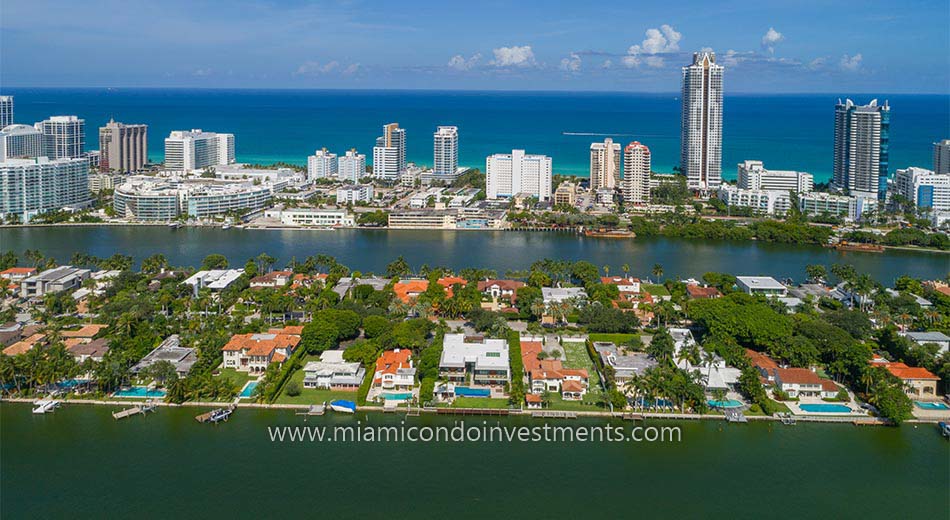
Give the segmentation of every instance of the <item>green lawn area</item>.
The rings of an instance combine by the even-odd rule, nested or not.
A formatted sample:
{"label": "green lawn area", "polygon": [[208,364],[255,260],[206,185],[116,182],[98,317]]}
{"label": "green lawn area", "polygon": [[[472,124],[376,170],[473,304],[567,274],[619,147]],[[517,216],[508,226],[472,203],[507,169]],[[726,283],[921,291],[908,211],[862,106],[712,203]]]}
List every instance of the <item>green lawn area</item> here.
{"label": "green lawn area", "polygon": [[600,383],[599,376],[588,353],[585,343],[571,342],[566,342],[561,345],[566,357],[565,368],[584,369],[588,370],[589,380],[590,389],[600,389]]}
{"label": "green lawn area", "polygon": [[611,342],[619,346],[628,342],[638,336],[637,334],[622,334],[618,333],[614,334],[602,333],[592,333],[588,335],[591,342]]}
{"label": "green lawn area", "polygon": [[252,376],[246,372],[240,372],[232,368],[223,368],[219,370],[219,375],[214,377],[226,378],[230,379],[235,384],[239,391],[249,381],[257,378],[256,376]]}
{"label": "green lawn area", "polygon": [[501,409],[508,408],[509,404],[507,399],[480,398],[476,397],[457,397],[453,402],[452,407],[457,408],[478,408]]}
{"label": "green lawn area", "polygon": [[[602,406],[595,404],[586,404],[582,401],[564,401],[559,393],[553,392],[549,396],[549,400],[548,409],[570,411],[605,411]],[[596,389],[586,394],[585,399],[592,402],[597,398],[597,391]]]}
{"label": "green lawn area", "polygon": [[[305,374],[303,370],[299,369],[291,375],[290,379],[287,383],[275,402],[279,404],[319,404],[326,401],[327,402],[337,399],[344,399],[356,402],[357,392],[344,392],[321,389],[311,389],[303,388],[303,381]],[[286,394],[287,386],[292,382],[296,382],[302,390],[300,395],[296,396],[290,396]],[[305,366],[308,361],[315,361],[319,360],[319,356],[306,356],[302,361],[301,366]]]}
{"label": "green lawn area", "polygon": [[670,294],[668,290],[663,285],[647,284],[641,284],[641,289],[651,295],[656,296],[669,296]]}

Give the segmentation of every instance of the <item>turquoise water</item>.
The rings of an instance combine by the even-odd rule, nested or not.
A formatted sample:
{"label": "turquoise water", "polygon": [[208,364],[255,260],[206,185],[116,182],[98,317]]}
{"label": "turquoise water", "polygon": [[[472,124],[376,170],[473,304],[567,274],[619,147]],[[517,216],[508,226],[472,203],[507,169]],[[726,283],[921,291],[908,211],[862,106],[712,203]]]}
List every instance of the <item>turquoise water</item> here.
{"label": "turquoise water", "polygon": [[740,407],[744,404],[740,401],[736,400],[727,400],[721,401],[709,400],[708,402],[709,406],[717,408],[733,408]]}
{"label": "turquoise water", "polygon": [[385,392],[381,394],[383,398],[389,400],[396,400],[400,401],[412,399],[413,395],[411,392],[405,392],[399,393]]}
{"label": "turquoise water", "polygon": [[490,397],[491,393],[490,390],[486,389],[468,388],[469,387],[455,386],[455,395],[461,397]]}
{"label": "turquoise water", "polygon": [[146,387],[142,386],[135,386],[130,389],[116,391],[113,395],[113,397],[122,398],[156,398],[163,397],[167,394],[164,390],[156,389],[150,390]]}
{"label": "turquoise water", "polygon": [[258,384],[258,381],[249,381],[244,387],[239,395],[240,398],[250,398],[253,394]]}
{"label": "turquoise water", "polygon": [[849,413],[852,411],[848,406],[837,404],[815,403],[813,404],[800,404],[799,408],[807,412],[818,413]]}
{"label": "turquoise water", "polygon": [[[323,146],[340,153],[354,146],[372,160],[372,147],[384,123],[396,121],[407,130],[407,159],[424,164],[432,163],[432,135],[437,125],[458,125],[460,134],[460,164],[484,168],[486,156],[516,148],[552,156],[555,173],[588,175],[590,143],[609,136],[620,142],[639,140],[651,148],[654,171],[668,172],[679,162],[680,104],[677,94],[526,92],[249,90],[131,89],[3,89],[3,93],[16,95],[15,121],[30,124],[54,114],[74,114],[86,119],[87,149],[98,149],[98,128],[113,117],[118,121],[149,124],[149,157],[155,162],[163,159],[163,141],[169,131],[194,128],[235,133],[237,160],[254,163],[288,162],[305,165],[307,156]],[[949,137],[950,95],[854,95],[843,93],[807,95],[726,95],[724,102],[723,172],[725,178],[736,178],[736,164],[746,159],[760,159],[770,168],[810,171],[818,181],[829,179],[832,166],[833,108],[838,96],[849,96],[862,104],[874,97],[889,99],[891,107],[890,166],[892,170],[912,165],[930,167],[932,162],[931,142]]]}
{"label": "turquoise water", "polygon": [[945,410],[950,409],[945,403],[937,402],[929,402],[915,401],[916,407],[926,410]]}

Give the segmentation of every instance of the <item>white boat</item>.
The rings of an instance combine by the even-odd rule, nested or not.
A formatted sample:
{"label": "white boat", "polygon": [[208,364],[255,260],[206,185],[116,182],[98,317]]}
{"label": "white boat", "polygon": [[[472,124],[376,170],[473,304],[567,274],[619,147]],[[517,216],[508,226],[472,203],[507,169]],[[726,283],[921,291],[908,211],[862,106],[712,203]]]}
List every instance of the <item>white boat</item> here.
{"label": "white boat", "polygon": [[59,401],[51,400],[39,400],[35,402],[36,408],[33,409],[32,413],[37,414],[43,414],[51,412],[60,404]]}
{"label": "white boat", "polygon": [[168,227],[172,229],[176,229],[180,227],[180,223],[174,222],[168,224]]}
{"label": "white boat", "polygon": [[331,409],[337,412],[353,414],[356,410],[356,405],[354,402],[346,400],[335,400],[328,403]]}
{"label": "white boat", "polygon": [[231,224],[224,224],[221,229],[223,230],[227,230],[231,228],[232,227]]}

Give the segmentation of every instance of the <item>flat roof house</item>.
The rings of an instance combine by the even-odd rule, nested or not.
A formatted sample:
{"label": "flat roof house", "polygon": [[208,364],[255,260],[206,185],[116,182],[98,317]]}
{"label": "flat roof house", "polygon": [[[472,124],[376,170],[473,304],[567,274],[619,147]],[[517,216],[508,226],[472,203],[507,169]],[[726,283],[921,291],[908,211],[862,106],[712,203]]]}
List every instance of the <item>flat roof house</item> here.
{"label": "flat roof house", "polygon": [[583,287],[554,288],[550,287],[542,287],[542,294],[544,304],[557,303],[572,299],[583,300],[587,300],[587,294]]}
{"label": "flat roof house", "polygon": [[259,333],[239,334],[232,336],[228,343],[222,347],[224,367],[252,374],[262,374],[271,363],[281,363],[290,357],[301,339],[299,333],[287,333],[282,329],[275,329],[266,333]]}
{"label": "flat roof house", "polygon": [[143,370],[160,361],[169,361],[174,365],[179,377],[186,377],[197,360],[195,349],[181,346],[180,337],[176,334],[170,336],[163,341],[140,361],[132,367],[131,372],[136,375]]}
{"label": "flat roof house", "polygon": [[633,352],[622,354],[613,342],[594,342],[593,347],[598,354],[604,366],[610,366],[614,371],[614,379],[619,386],[628,383],[635,375],[642,375],[645,371],[658,365],[658,363],[653,358],[646,354],[641,352]]}
{"label": "flat roof house", "polygon": [[309,361],[304,367],[305,376],[302,383],[305,388],[319,388],[348,391],[354,391],[358,389],[365,375],[365,369],[357,362],[347,362],[343,360],[343,350],[328,350],[320,354],[320,361]]}
{"label": "flat roof house", "polygon": [[747,294],[756,295],[760,294],[768,296],[778,296],[783,297],[787,296],[787,287],[771,277],[759,276],[739,276],[736,283],[739,289]]}
{"label": "flat roof house", "polygon": [[469,377],[474,385],[503,385],[510,381],[509,349],[506,340],[500,339],[487,339],[478,336],[467,337],[463,334],[445,334],[443,341],[443,350],[439,365],[439,375],[446,378],[453,383],[465,383]]}
{"label": "flat roof house", "polygon": [[197,290],[205,287],[209,289],[213,292],[219,292],[227,288],[241,277],[244,273],[244,269],[223,269],[219,270],[204,270],[196,272],[190,277],[186,279],[183,283],[193,286]]}
{"label": "flat roof house", "polygon": [[946,352],[950,347],[950,337],[939,331],[928,331],[926,332],[907,332],[902,334],[917,344],[922,346],[928,344],[936,344],[939,348],[939,353]]}
{"label": "flat roof house", "polygon": [[28,298],[41,297],[48,293],[54,293],[69,290],[80,287],[83,281],[90,277],[91,270],[76,268],[67,265],[44,271],[38,274],[22,279],[20,283],[20,294],[22,298]]}

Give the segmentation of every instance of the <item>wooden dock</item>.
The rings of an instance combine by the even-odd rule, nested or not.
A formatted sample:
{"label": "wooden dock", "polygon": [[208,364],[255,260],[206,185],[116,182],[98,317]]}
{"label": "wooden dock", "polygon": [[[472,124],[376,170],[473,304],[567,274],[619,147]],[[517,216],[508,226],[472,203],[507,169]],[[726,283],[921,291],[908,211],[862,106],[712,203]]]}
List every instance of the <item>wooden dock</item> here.
{"label": "wooden dock", "polygon": [[294,415],[311,416],[321,416],[325,414],[326,408],[326,403],[318,405],[312,405],[305,411],[299,411]]}
{"label": "wooden dock", "polygon": [[569,419],[576,419],[578,415],[574,412],[563,411],[545,410],[536,410],[531,413],[532,418],[546,418]]}
{"label": "wooden dock", "polygon": [[117,412],[113,412],[112,415],[116,421],[118,420],[140,414],[144,414],[143,408],[140,406],[134,406],[134,407],[123,410]]}
{"label": "wooden dock", "polygon": [[203,414],[196,416],[195,419],[200,423],[206,423],[210,422],[216,424],[223,421],[227,421],[236,407],[232,404],[227,408],[217,408]]}
{"label": "wooden dock", "polygon": [[444,415],[477,415],[500,416],[505,416],[509,415],[510,410],[506,409],[487,409],[465,408],[437,408],[437,414]]}

